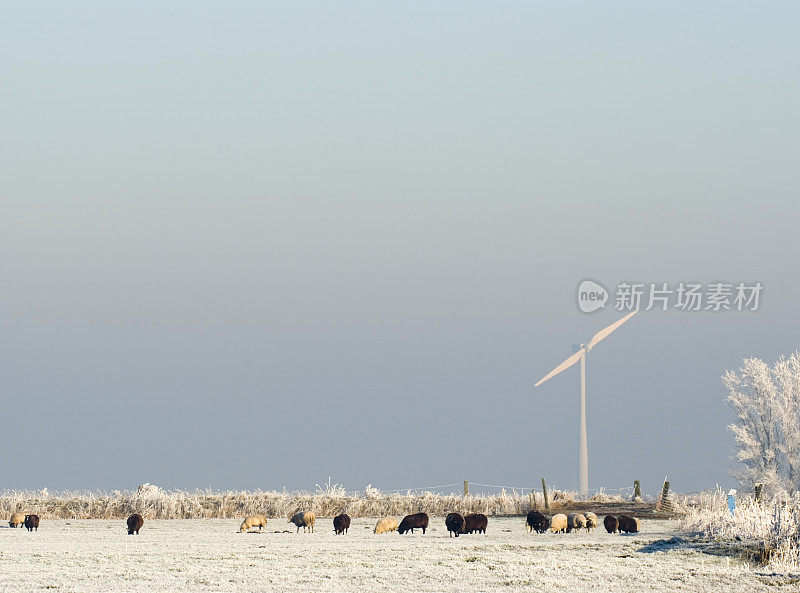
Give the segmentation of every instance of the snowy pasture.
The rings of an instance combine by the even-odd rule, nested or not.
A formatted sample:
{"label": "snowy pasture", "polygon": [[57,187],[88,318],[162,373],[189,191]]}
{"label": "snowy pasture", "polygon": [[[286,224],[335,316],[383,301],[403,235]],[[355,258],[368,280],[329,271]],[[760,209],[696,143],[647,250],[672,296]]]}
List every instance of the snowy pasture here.
{"label": "snowy pasture", "polygon": [[318,519],[315,534],[298,533],[285,519],[271,519],[264,533],[237,533],[241,520],[221,519],[149,520],[139,536],[127,536],[124,520],[44,520],[38,532],[29,533],[22,529],[0,528],[0,591],[83,591],[87,592],[166,591],[326,591],[337,592],[554,590],[559,591],[671,591],[766,590],[776,583],[738,560],[704,552],[696,547],[670,544],[678,521],[646,520],[640,534],[610,535],[601,528],[592,533],[528,535],[522,518],[490,518],[488,534],[449,538],[442,517],[432,517],[428,533],[373,535],[374,519],[354,519],[347,536],[335,536],[330,518]]}

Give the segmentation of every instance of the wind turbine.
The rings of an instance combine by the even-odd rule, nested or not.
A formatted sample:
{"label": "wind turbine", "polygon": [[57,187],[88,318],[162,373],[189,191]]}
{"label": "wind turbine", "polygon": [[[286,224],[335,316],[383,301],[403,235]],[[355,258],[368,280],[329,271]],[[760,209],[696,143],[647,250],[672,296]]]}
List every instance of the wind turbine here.
{"label": "wind turbine", "polygon": [[588,494],[588,454],[586,408],[586,356],[593,347],[613,332],[639,311],[635,310],[602,330],[596,333],[587,344],[580,344],[573,355],[568,358],[535,384],[535,388],[549,379],[580,361],[579,384],[579,436],[578,459],[578,487],[580,494],[584,496]]}

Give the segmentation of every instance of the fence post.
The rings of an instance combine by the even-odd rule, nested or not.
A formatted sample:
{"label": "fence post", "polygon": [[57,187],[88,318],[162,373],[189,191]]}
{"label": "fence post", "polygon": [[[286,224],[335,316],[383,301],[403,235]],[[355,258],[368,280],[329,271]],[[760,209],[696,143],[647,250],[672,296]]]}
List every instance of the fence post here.
{"label": "fence post", "polygon": [[634,480],[634,501],[638,500],[637,499],[641,500],[642,497],[641,492],[640,485],[640,481],[638,480]]}
{"label": "fence post", "polygon": [[550,505],[548,496],[547,491],[545,479],[546,478],[542,477],[542,485],[543,493],[545,508],[548,512],[550,509]]}
{"label": "fence post", "polygon": [[470,496],[469,495],[469,484],[467,480],[464,480],[464,497]]}
{"label": "fence post", "polygon": [[658,509],[663,511],[668,512],[672,510],[671,504],[668,498],[669,494],[670,482],[665,478],[664,485],[663,483],[662,492],[658,504]]}
{"label": "fence post", "polygon": [[536,504],[535,493],[533,489],[532,488],[530,494],[529,492],[530,506],[531,510],[535,510],[536,508]]}
{"label": "fence post", "polygon": [[755,486],[755,499],[756,503],[760,504],[762,501],[762,499],[763,483],[756,483]]}

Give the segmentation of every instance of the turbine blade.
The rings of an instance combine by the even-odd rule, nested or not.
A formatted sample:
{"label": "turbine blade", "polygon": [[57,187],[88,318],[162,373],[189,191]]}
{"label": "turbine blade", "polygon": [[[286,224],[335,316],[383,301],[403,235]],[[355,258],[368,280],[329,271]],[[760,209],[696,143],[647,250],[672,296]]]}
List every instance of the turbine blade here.
{"label": "turbine blade", "polygon": [[590,349],[609,335],[639,311],[635,310],[624,317],[595,334],[586,347],[588,351]]}
{"label": "turbine blade", "polygon": [[544,382],[576,363],[580,358],[584,351],[584,349],[582,348],[568,358],[544,377],[535,384],[535,387],[537,387]]}

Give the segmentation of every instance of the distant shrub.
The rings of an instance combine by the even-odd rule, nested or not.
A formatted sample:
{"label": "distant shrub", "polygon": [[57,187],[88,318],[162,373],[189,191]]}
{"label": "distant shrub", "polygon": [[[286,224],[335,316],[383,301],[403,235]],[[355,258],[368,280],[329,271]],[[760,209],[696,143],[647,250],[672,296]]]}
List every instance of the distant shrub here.
{"label": "distant shrub", "polygon": [[790,571],[800,569],[800,497],[777,498],[767,504],[758,504],[750,497],[739,500],[733,513],[728,509],[727,496],[723,491],[690,496],[686,501],[686,512],[681,521],[681,528],[715,539],[742,541],[746,545],[755,545],[760,551],[759,561],[777,571]]}
{"label": "distant shrub", "polygon": [[[444,494],[425,491],[383,492],[369,485],[363,492],[348,493],[341,486],[329,483],[317,487],[316,492],[244,491],[215,492],[208,490],[183,491],[179,490],[166,491],[152,484],[144,484],[134,491],[93,492],[77,491],[50,492],[46,489],[39,491],[7,491],[0,493],[0,514],[6,517],[19,510],[35,512],[44,519],[121,519],[137,512],[147,519],[171,519],[240,518],[250,515],[264,515],[269,518],[289,517],[299,510],[310,510],[318,517],[331,517],[344,512],[353,517],[373,517],[402,516],[423,511],[433,516],[444,516],[453,511],[464,514],[477,513],[496,516],[509,515],[525,515],[533,508],[545,508],[542,493],[520,492],[503,490],[495,494],[473,494],[466,498],[458,494]],[[556,509],[577,499],[576,493],[551,490],[550,495],[551,506]],[[595,502],[626,500],[619,496],[613,497],[602,492],[589,499]]]}

